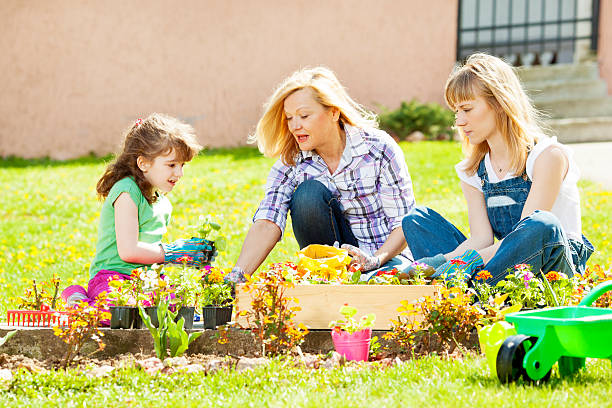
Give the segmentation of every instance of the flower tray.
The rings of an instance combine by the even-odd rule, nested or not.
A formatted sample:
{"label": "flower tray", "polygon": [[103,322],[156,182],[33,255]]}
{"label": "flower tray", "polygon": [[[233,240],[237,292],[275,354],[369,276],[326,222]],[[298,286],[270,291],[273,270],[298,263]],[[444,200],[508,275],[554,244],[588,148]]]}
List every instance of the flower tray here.
{"label": "flower tray", "polygon": [[[301,310],[296,312],[295,322],[304,324],[310,329],[329,329],[329,322],[338,319],[338,311],[343,304],[347,303],[365,313],[376,313],[376,318],[374,330],[391,330],[391,319],[397,319],[398,314],[397,310],[403,299],[411,302],[425,296],[433,296],[437,290],[437,286],[425,285],[318,285],[297,284],[292,288],[288,288],[285,292],[285,296],[298,299]],[[236,285],[236,304],[239,311],[251,309],[251,295],[245,292],[242,285]],[[236,321],[244,327],[248,326],[245,316],[237,316]]]}
{"label": "flower tray", "polygon": [[50,327],[55,325],[64,324],[67,320],[69,313],[50,310],[46,311],[14,310],[7,310],[7,325],[10,326],[35,327]]}

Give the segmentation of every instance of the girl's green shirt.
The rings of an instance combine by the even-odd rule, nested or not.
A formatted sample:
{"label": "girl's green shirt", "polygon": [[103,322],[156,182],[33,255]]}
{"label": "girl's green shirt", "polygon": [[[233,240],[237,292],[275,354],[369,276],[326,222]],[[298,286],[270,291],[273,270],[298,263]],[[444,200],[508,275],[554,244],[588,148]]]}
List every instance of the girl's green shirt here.
{"label": "girl's green shirt", "polygon": [[119,257],[116,238],[114,204],[121,193],[128,193],[138,208],[139,241],[152,244],[161,242],[162,236],[166,232],[172,209],[170,202],[164,195],[160,195],[152,205],[148,203],[135,181],[129,176],[116,183],[111,189],[102,206],[99,225],[96,253],[89,270],[90,280],[101,270],[109,270],[129,275],[132,270],[144,266],[143,264],[129,263],[124,261]]}

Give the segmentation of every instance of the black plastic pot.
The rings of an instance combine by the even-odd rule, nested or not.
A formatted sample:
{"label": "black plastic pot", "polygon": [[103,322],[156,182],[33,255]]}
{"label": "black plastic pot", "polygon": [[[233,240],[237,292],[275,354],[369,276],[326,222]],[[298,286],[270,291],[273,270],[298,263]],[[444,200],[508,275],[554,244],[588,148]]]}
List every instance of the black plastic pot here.
{"label": "black plastic pot", "polygon": [[111,316],[110,323],[110,329],[125,329],[140,328],[139,320],[140,321],[137,308],[132,306],[111,306],[110,309]]}
{"label": "black plastic pot", "polygon": [[174,321],[178,322],[182,316],[185,320],[184,323],[184,329],[192,329],[193,327],[195,311],[195,307],[193,306],[184,306],[179,309],[179,311]]}
{"label": "black plastic pot", "polygon": [[[159,323],[157,313],[157,306],[152,306],[148,307],[144,307],[145,313],[151,318],[151,322],[154,327],[159,327]],[[144,328],[145,329],[147,328],[139,314],[138,319],[139,317],[140,328]]]}
{"label": "black plastic pot", "polygon": [[216,329],[217,326],[223,325],[230,321],[232,317],[232,312],[233,306],[232,305],[228,306],[203,306],[203,321],[205,329]]}

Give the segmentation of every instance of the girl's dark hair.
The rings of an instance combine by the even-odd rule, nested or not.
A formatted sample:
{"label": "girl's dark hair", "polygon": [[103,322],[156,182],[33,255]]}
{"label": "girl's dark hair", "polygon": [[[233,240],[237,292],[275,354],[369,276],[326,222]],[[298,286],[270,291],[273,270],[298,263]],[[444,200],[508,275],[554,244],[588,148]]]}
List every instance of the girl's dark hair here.
{"label": "girl's dark hair", "polygon": [[136,121],[126,132],[122,150],[113,162],[108,165],[103,175],[98,181],[96,190],[100,198],[106,198],[114,184],[123,178],[132,176],[144,196],[150,204],[156,201],[156,197],[153,186],[147,181],[137,164],[137,160],[140,155],[150,162],[160,155],[167,155],[172,151],[176,151],[176,160],[183,162],[188,162],[203,148],[196,141],[193,127],[174,118],[163,114],[153,113],[145,119]]}

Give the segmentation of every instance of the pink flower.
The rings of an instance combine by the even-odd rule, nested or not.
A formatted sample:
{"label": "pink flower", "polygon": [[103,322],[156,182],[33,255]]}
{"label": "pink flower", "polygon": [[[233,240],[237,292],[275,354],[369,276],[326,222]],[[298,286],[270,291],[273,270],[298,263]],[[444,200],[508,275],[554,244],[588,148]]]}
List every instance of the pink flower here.
{"label": "pink flower", "polygon": [[533,273],[527,270],[523,271],[523,277],[526,289],[528,287],[528,283],[533,277],[534,276]]}

